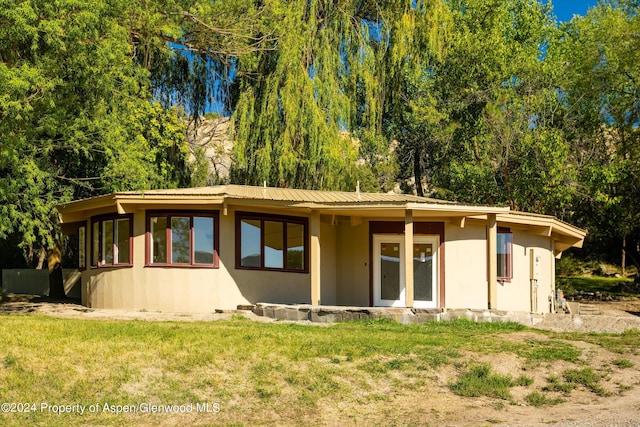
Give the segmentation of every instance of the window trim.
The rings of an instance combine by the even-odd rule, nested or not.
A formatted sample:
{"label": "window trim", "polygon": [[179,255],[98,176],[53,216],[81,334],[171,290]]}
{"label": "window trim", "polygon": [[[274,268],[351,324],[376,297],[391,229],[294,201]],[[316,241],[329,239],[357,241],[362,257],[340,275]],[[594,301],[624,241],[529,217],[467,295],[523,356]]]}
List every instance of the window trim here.
{"label": "window trim", "polygon": [[[506,260],[507,276],[500,276],[498,271],[498,281],[505,282],[510,282],[513,278],[513,233],[510,228],[504,227],[498,227],[497,234],[507,234],[510,236],[509,241],[509,250],[506,256]],[[496,255],[497,257],[496,262],[501,255],[498,253]]]}
{"label": "window trim", "polygon": [[[133,242],[134,238],[133,233],[133,214],[123,214],[111,213],[113,214],[108,214],[91,217],[90,226],[91,233],[90,258],[89,266],[93,269],[98,268],[114,268],[133,267],[133,249],[134,247]],[[128,263],[119,263],[103,264],[99,261],[102,257],[101,251],[103,246],[103,222],[110,220],[115,223],[112,230],[116,230],[115,221],[120,219],[129,219],[129,259]],[[94,224],[98,223],[98,261],[97,265],[93,265],[94,253]],[[116,242],[113,242],[114,248],[114,255]]]}
{"label": "window trim", "polygon": [[[205,210],[201,211],[193,210],[148,210],[145,216],[145,267],[156,268],[160,267],[183,268],[196,268],[215,269],[219,268],[219,211],[213,211]],[[213,264],[203,264],[194,262],[194,229],[193,227],[194,217],[202,217],[213,218],[214,225],[213,230],[214,235]],[[171,217],[188,217],[190,221],[190,235],[189,239],[190,249],[190,263],[171,263],[171,256],[172,243],[171,238]],[[151,234],[150,219],[153,217],[167,217],[167,227],[165,232],[165,236],[167,244],[167,251],[166,256],[167,262],[163,263],[153,263],[151,259],[151,247],[153,239]]]}
{"label": "window trim", "polygon": [[[305,217],[285,216],[281,215],[236,211],[235,216],[235,269],[241,270],[285,272],[308,274],[309,272],[310,249],[309,230],[309,219]],[[283,223],[283,268],[265,267],[264,252],[264,221],[279,222]],[[242,241],[241,230],[241,224],[243,220],[258,220],[261,222],[260,243],[260,266],[256,267],[252,266],[243,266],[241,253],[242,249],[241,245]],[[287,248],[286,244],[287,224],[297,224],[303,226],[303,263],[304,261],[303,269],[293,269],[287,268]]]}

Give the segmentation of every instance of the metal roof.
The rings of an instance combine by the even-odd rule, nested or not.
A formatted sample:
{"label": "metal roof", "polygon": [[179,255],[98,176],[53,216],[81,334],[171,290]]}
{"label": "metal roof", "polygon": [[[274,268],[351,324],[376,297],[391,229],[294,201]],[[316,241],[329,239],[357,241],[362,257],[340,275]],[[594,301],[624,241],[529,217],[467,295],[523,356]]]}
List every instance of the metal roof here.
{"label": "metal roof", "polygon": [[172,189],[118,192],[115,196],[188,196],[193,197],[198,196],[234,198],[241,199],[266,200],[290,202],[333,203],[356,203],[360,202],[371,203],[416,203],[445,204],[450,205],[455,203],[442,200],[406,194],[377,193],[328,191],[295,189],[238,185],[220,185],[218,186]]}

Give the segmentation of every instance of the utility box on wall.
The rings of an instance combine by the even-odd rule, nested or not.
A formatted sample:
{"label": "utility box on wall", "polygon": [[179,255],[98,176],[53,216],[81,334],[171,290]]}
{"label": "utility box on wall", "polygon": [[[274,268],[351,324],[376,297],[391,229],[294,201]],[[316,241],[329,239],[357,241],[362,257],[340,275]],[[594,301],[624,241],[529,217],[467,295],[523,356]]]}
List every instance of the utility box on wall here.
{"label": "utility box on wall", "polygon": [[534,313],[538,312],[538,290],[539,286],[540,270],[541,256],[536,253],[534,249],[529,249],[530,273],[530,283],[531,305],[531,312]]}

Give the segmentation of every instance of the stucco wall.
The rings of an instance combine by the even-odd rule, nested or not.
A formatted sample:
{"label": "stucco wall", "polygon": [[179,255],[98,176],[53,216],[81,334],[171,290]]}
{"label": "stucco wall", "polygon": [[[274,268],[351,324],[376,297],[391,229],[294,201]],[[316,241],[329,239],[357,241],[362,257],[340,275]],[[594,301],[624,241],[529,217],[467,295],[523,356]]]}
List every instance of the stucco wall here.
{"label": "stucco wall", "polygon": [[[259,303],[310,303],[310,273],[235,270],[235,210],[230,207],[226,215],[220,212],[219,268],[145,267],[145,211],[134,213],[134,266],[127,268],[90,268],[82,273],[83,303],[91,307],[174,312],[210,312],[216,309],[234,309],[240,304]],[[370,281],[369,225],[366,221],[356,226],[349,223],[332,224],[324,217],[321,226],[321,303],[325,305],[369,306]],[[463,229],[452,223],[446,223],[445,228],[444,274],[445,278],[445,308],[487,309],[486,226],[480,223],[467,223]],[[513,280],[497,285],[497,309],[505,310],[528,311],[532,308],[529,275],[529,249],[534,249],[534,256],[540,256],[537,295],[537,313],[549,312],[549,296],[553,294],[554,274],[554,260],[550,238],[531,234],[521,230],[513,230]]]}
{"label": "stucco wall", "polygon": [[[550,249],[551,241],[549,237],[534,235],[522,230],[512,229],[513,239],[513,251],[512,255],[513,267],[513,278],[508,282],[499,283],[497,289],[497,297],[498,309],[503,310],[532,311],[539,313],[546,313],[550,312],[549,297],[553,292],[553,271],[555,267],[555,259]],[[538,267],[537,292],[534,288],[534,297],[537,301],[537,307],[532,307],[531,298],[530,265],[530,250],[533,250],[533,257],[539,257]]]}
{"label": "stucco wall", "polygon": [[336,247],[336,262],[337,268],[336,293],[338,305],[369,306],[369,229],[368,222],[364,222],[354,227],[348,223],[342,223],[337,226]]}
{"label": "stucco wall", "polygon": [[303,273],[239,270],[235,269],[235,218],[233,209],[229,209],[226,216],[220,213],[220,265],[218,269],[200,268],[158,267],[145,267],[145,211],[134,213],[134,232],[133,267],[88,269],[83,274],[83,303],[89,307],[174,312],[211,312],[217,309],[235,309],[238,305],[259,302],[310,303],[310,274]]}
{"label": "stucco wall", "polygon": [[326,222],[322,222],[320,234],[321,248],[321,287],[320,300],[322,305],[337,305],[336,286],[337,275],[336,270],[336,226]]}
{"label": "stucco wall", "polygon": [[485,226],[468,224],[463,229],[453,224],[445,224],[445,308],[487,309],[487,265],[486,256],[487,250]]}
{"label": "stucco wall", "polygon": [[[488,307],[486,226],[478,224],[466,224],[463,229],[453,224],[447,224],[445,230],[445,307],[454,309],[459,308],[484,309]],[[529,250],[533,248],[534,256],[540,256],[539,264],[536,313],[546,313],[550,311],[549,296],[553,294],[555,259],[551,250],[551,238],[532,234],[523,230],[512,229],[513,236],[512,259],[513,277],[510,281],[498,282],[497,289],[497,310],[531,311],[530,258]]]}

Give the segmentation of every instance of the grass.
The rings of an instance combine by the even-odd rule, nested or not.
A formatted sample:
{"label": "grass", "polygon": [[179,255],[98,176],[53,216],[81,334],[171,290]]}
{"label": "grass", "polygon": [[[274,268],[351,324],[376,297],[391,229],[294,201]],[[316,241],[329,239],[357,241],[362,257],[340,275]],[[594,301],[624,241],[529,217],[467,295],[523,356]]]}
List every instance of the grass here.
{"label": "grass", "polygon": [[479,364],[473,366],[466,372],[458,378],[458,380],[450,385],[450,389],[456,394],[467,397],[478,397],[483,396],[499,398],[507,400],[511,398],[510,388],[517,384],[510,375],[501,375],[493,372],[491,366],[487,364]]}
{"label": "grass", "polygon": [[557,280],[556,287],[564,291],[565,296],[570,296],[580,291],[593,293],[598,292],[605,294],[615,294],[614,287],[621,282],[633,282],[633,279],[626,278],[604,277],[596,276],[586,277],[570,276],[568,277],[558,277]]}
{"label": "grass", "polygon": [[564,375],[565,378],[568,383],[578,384],[583,386],[600,396],[607,396],[611,394],[603,388],[599,383],[601,378],[599,374],[594,371],[592,367],[587,367],[580,369],[571,369],[566,371]]}
{"label": "grass", "polygon": [[536,407],[548,406],[552,405],[556,405],[564,402],[565,400],[559,397],[555,397],[553,398],[549,397],[544,394],[537,391],[535,391],[525,396],[525,401],[530,405]]}
{"label": "grass", "polygon": [[630,368],[634,366],[634,363],[630,361],[627,359],[615,359],[612,363],[620,368]]}
{"label": "grass", "polygon": [[600,384],[601,377],[598,373],[594,371],[593,367],[585,367],[580,369],[568,369],[563,375],[564,381],[557,376],[553,375],[548,378],[548,383],[543,389],[544,391],[559,392],[567,395],[579,386],[582,386],[600,396],[609,396],[611,393],[603,388]]}
{"label": "grass", "polygon": [[[419,325],[403,325],[389,321],[365,321],[322,326],[296,324],[252,322],[238,316],[228,321],[192,322],[99,321],[61,319],[35,315],[2,315],[0,321],[0,392],[3,402],[41,402],[88,406],[93,404],[126,405],[145,403],[157,405],[218,404],[220,412],[195,414],[138,413],[116,414],[111,411],[79,414],[42,412],[0,414],[0,425],[162,425],[215,425],[241,422],[248,425],[271,424],[299,424],[320,418],[326,408],[341,407],[347,418],[371,414],[373,424],[385,423],[385,415],[397,399],[413,398],[433,390],[436,373],[445,368],[463,372],[451,382],[452,390],[465,396],[481,395],[510,400],[509,389],[515,385],[530,387],[534,379],[525,375],[515,378],[496,374],[490,365],[472,362],[490,359],[501,353],[520,359],[523,364],[559,361],[575,363],[578,351],[572,340],[601,340],[623,352],[631,350],[640,340],[640,334],[600,335],[568,334],[550,339],[548,334],[538,332],[541,339],[504,339],[526,328],[516,323],[474,323],[463,320]],[[561,382],[597,389],[600,379],[588,371],[575,371]],[[615,365],[624,369],[622,356]]]}
{"label": "grass", "polygon": [[562,381],[558,375],[552,375],[547,379],[548,383],[544,388],[543,386],[543,391],[560,392],[567,395],[577,387],[576,383]]}

